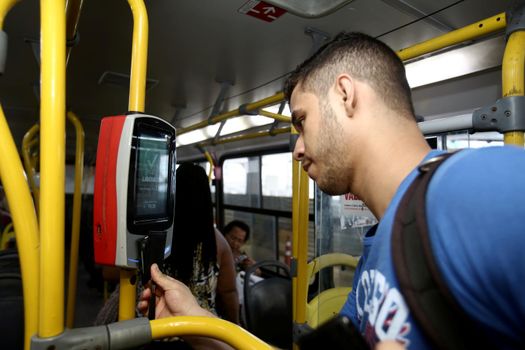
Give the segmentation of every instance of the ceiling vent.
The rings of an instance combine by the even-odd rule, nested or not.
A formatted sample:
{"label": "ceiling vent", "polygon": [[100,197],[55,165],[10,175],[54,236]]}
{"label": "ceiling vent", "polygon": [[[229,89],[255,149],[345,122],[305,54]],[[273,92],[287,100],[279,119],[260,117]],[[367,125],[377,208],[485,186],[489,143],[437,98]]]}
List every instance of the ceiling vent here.
{"label": "ceiling vent", "polygon": [[306,18],[318,18],[327,15],[352,2],[354,0],[325,0],[321,1],[317,0],[265,0],[266,3],[279,7],[295,15]]}
{"label": "ceiling vent", "polygon": [[[129,89],[130,85],[130,75],[126,74],[109,71],[105,71],[101,76],[98,81],[98,85],[105,85],[123,87],[121,88]],[[151,78],[146,78],[146,91],[150,90],[157,85],[159,81]]]}

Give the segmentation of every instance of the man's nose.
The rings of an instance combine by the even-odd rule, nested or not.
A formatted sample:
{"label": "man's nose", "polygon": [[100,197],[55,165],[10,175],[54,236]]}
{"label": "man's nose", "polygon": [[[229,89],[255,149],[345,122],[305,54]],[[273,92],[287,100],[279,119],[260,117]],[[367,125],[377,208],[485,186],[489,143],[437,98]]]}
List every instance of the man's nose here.
{"label": "man's nose", "polygon": [[295,143],[295,145],[293,151],[293,156],[296,161],[302,161],[302,160],[304,157],[304,145],[303,138],[300,134]]}

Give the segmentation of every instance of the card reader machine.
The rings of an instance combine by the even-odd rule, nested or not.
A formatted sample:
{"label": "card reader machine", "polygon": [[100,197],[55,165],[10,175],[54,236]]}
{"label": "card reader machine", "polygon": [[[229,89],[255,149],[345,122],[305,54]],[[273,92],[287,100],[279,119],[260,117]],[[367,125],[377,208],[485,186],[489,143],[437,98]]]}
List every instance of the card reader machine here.
{"label": "card reader machine", "polygon": [[98,143],[94,191],[94,242],[95,262],[99,264],[141,269],[143,284],[150,279],[150,267],[152,263],[161,261],[170,255],[173,230],[175,194],[175,171],[176,157],[175,130],[172,125],[157,117],[141,114],[132,114],[102,118]]}

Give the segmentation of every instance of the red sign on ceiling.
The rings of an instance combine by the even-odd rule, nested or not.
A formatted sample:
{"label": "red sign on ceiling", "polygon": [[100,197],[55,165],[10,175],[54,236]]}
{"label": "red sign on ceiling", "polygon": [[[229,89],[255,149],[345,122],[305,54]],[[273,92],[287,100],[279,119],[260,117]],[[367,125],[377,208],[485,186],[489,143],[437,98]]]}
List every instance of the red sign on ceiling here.
{"label": "red sign on ceiling", "polygon": [[272,22],[287,12],[283,9],[273,5],[271,5],[263,1],[251,0],[244,4],[241,8],[239,8],[238,12],[258,18],[267,22]]}

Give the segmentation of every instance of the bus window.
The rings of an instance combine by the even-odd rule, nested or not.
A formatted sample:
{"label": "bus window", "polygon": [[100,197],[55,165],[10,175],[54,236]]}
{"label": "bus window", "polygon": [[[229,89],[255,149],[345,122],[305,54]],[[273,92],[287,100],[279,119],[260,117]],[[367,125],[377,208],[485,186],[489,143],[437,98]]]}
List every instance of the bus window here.
{"label": "bus window", "polygon": [[223,180],[224,204],[260,208],[260,158],[256,156],[254,157],[247,157],[228,159],[224,161],[223,168]]}
{"label": "bus window", "polygon": [[225,224],[233,220],[239,220],[243,221],[250,226],[250,237],[246,244],[243,248],[248,256],[252,257],[255,261],[268,260],[277,260],[276,251],[277,253],[277,243],[275,233],[277,229],[277,222],[274,216],[239,211],[225,210],[224,212]]}
{"label": "bus window", "polygon": [[503,135],[498,132],[479,132],[472,134],[465,132],[463,133],[458,133],[450,134],[446,135],[446,141],[447,149],[451,150],[469,148],[477,148],[499,146],[503,146]]}

